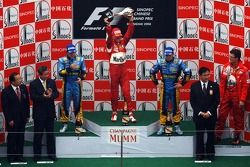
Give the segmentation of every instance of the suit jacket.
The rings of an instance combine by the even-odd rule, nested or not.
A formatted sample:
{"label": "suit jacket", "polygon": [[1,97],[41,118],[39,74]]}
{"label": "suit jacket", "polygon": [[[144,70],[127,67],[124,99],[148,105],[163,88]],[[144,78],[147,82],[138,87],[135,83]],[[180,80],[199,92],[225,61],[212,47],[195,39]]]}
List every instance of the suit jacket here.
{"label": "suit jacket", "polygon": [[59,93],[58,93],[55,81],[51,79],[47,79],[46,82],[46,87],[47,89],[50,88],[52,89],[52,95],[50,98],[46,98],[42,95],[45,91],[45,90],[39,78],[37,78],[30,83],[30,96],[33,102],[33,119],[39,119],[41,120],[49,118],[55,118],[56,115],[55,110],[55,106],[54,101],[59,95]]}
{"label": "suit jacket", "polygon": [[26,123],[26,120],[29,118],[30,114],[30,108],[29,95],[27,89],[28,88],[24,85],[20,85],[21,99],[20,101],[15,91],[10,84],[9,86],[3,89],[2,94],[1,100],[2,104],[2,107],[4,114],[7,127],[8,129],[8,123],[13,120],[15,124],[22,123]]}
{"label": "suit jacket", "polygon": [[196,121],[204,120],[203,117],[198,115],[200,111],[205,112],[209,111],[211,113],[211,117],[209,119],[213,120],[211,121],[216,121],[217,119],[217,108],[219,104],[220,100],[220,98],[219,87],[217,83],[210,81],[208,81],[207,89],[207,93],[205,94],[203,93],[201,83],[199,80],[191,85],[190,102],[193,109],[193,119],[196,123]]}

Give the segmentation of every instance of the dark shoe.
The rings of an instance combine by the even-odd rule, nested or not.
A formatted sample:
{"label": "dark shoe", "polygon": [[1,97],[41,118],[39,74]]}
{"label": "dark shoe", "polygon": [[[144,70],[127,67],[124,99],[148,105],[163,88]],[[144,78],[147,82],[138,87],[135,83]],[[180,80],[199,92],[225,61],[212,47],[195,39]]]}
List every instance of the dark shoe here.
{"label": "dark shoe", "polygon": [[196,158],[196,160],[200,161],[204,159],[205,158],[201,155],[197,155]]}
{"label": "dark shoe", "polygon": [[48,156],[48,158],[52,161],[57,161],[57,160],[56,156]]}
{"label": "dark shoe", "polygon": [[7,160],[9,164],[10,163],[14,162],[14,158],[9,158],[8,156]]}
{"label": "dark shoe", "polygon": [[39,156],[34,156],[33,161],[34,159],[34,162],[40,161],[41,159],[41,157]]}
{"label": "dark shoe", "polygon": [[22,157],[18,157],[17,160],[18,162],[22,162],[27,163],[27,160]]}
{"label": "dark shoe", "polygon": [[240,140],[238,136],[235,136],[232,142],[232,145],[239,145],[240,144]]}

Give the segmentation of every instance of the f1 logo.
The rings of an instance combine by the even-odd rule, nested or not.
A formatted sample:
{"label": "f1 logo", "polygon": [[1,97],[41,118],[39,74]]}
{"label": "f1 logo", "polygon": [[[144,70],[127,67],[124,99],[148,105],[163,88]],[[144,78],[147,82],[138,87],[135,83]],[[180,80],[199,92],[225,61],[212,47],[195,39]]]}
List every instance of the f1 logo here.
{"label": "f1 logo", "polygon": [[[86,26],[90,26],[92,25],[94,21],[98,21],[102,18],[103,12],[107,10],[109,8],[107,7],[96,7],[87,20],[84,24]],[[112,11],[114,14],[117,13],[121,12],[124,8],[125,10],[125,7],[114,7],[112,10]],[[118,25],[116,24],[120,21],[121,17],[115,17],[110,24],[113,25]]]}

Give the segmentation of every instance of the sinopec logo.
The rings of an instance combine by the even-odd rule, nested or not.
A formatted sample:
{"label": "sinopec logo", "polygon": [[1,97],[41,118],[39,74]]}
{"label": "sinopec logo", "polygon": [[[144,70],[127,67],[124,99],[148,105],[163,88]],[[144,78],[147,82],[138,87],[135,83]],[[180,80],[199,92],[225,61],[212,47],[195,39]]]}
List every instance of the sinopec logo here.
{"label": "sinopec logo", "polygon": [[4,88],[4,78],[1,72],[0,75],[0,90],[1,92]]}
{"label": "sinopec logo", "polygon": [[189,19],[185,19],[187,20],[184,20],[180,23],[179,28],[179,35],[180,37],[178,38],[198,38],[198,27],[197,23],[193,20]]}
{"label": "sinopec logo", "polygon": [[95,80],[109,80],[109,62],[107,61],[101,61],[97,63],[95,67]]}
{"label": "sinopec logo", "polygon": [[150,80],[150,70],[153,66],[154,64],[152,62],[148,61],[144,61],[140,62],[137,66],[137,80]]}
{"label": "sinopec logo", "polygon": [[[130,83],[130,92],[131,100],[135,100],[135,95],[136,91],[135,84],[131,82]],[[124,98],[124,95],[122,90],[120,86],[119,87],[119,98],[118,96],[119,100],[122,100],[123,102]]]}
{"label": "sinopec logo", "polygon": [[107,102],[98,102],[100,103],[96,104],[95,111],[112,111],[111,103]]}
{"label": "sinopec logo", "polygon": [[183,120],[186,121],[191,121],[193,118],[193,111],[191,106],[189,102],[183,102],[180,106],[181,112],[183,116]]}
{"label": "sinopec logo", "polygon": [[48,2],[44,0],[43,0],[39,2],[38,1],[36,8],[36,21],[38,21],[50,19],[50,6]]}
{"label": "sinopec logo", "polygon": [[8,50],[7,50],[5,54],[5,69],[7,69],[19,66],[19,53],[17,49],[13,48],[12,48]]}
{"label": "sinopec logo", "polygon": [[41,42],[37,47],[36,50],[36,54],[37,62],[45,61],[50,60],[50,47],[49,43],[45,42]]}
{"label": "sinopec logo", "polygon": [[245,42],[246,48],[250,48],[250,30],[248,30],[245,35]]}
{"label": "sinopec logo", "polygon": [[71,26],[69,22],[65,20],[58,20],[53,24],[52,29],[53,29],[52,32],[52,38],[55,39],[71,39]]}
{"label": "sinopec logo", "polygon": [[155,104],[151,102],[143,102],[139,104],[137,110],[140,111],[153,111],[157,110],[157,108]]}
{"label": "sinopec logo", "polygon": [[192,74],[191,78],[189,79],[194,80],[198,80],[199,79],[198,70],[198,66],[197,62],[189,60],[185,61],[184,60],[185,65],[191,70]]}
{"label": "sinopec logo", "polygon": [[200,59],[204,60],[213,61],[213,47],[211,43],[207,41],[203,41],[200,46]]}
{"label": "sinopec logo", "polygon": [[83,81],[82,86],[83,84],[82,93],[82,100],[90,101],[94,100],[93,93],[93,81],[92,83],[87,81]]}
{"label": "sinopec logo", "polygon": [[215,28],[215,42],[219,42],[221,43],[228,44],[228,33],[229,35],[228,29],[226,25],[222,23],[220,23],[216,25]]}
{"label": "sinopec logo", "polygon": [[215,73],[214,78],[215,76],[215,80],[219,85],[221,78],[222,71],[223,69],[223,65],[220,65],[220,64],[216,66],[215,69]]}
{"label": "sinopec logo", "polygon": [[21,30],[20,37],[20,41],[22,46],[23,45],[33,43],[34,43],[34,27],[32,25],[28,24],[24,26],[23,26]]}
{"label": "sinopec logo", "polygon": [[3,35],[1,31],[0,33],[0,50],[4,49],[3,46]]}
{"label": "sinopec logo", "polygon": [[23,68],[21,72],[21,75],[23,79],[23,83],[25,84],[29,84],[31,81],[35,79],[35,72],[34,67],[30,66],[27,66]]}
{"label": "sinopec logo", "polygon": [[165,40],[159,44],[158,49],[158,58],[164,58],[164,54],[163,54],[166,47],[172,47],[174,49],[174,53],[176,56],[177,47],[176,43],[174,41],[170,40]]}
{"label": "sinopec logo", "polygon": [[135,47],[134,42],[133,44],[130,40],[126,46],[126,59],[129,60],[135,60]]}
{"label": "sinopec logo", "polygon": [[230,10],[230,16],[231,24],[242,26],[243,26],[244,15],[243,10],[241,7],[237,6],[232,6],[232,8]]}
{"label": "sinopec logo", "polygon": [[250,0],[245,0],[245,6],[250,6]]}
{"label": "sinopec logo", "polygon": [[85,60],[93,60],[93,46],[89,41],[85,40],[82,40],[76,43],[76,47],[77,55],[83,56]]}
{"label": "sinopec logo", "polygon": [[18,9],[14,7],[11,7],[7,8],[4,14],[4,26],[7,27],[17,26],[19,24],[18,19],[19,18],[18,13]]}
{"label": "sinopec logo", "polygon": [[53,78],[54,80],[58,79],[62,79],[63,78],[59,75],[57,70],[58,62],[56,62],[53,66],[53,74],[52,72]]}
{"label": "sinopec logo", "polygon": [[213,9],[213,5],[211,1],[209,0],[202,0],[200,4],[200,18],[202,18],[212,20],[213,18],[213,12],[214,14]]}

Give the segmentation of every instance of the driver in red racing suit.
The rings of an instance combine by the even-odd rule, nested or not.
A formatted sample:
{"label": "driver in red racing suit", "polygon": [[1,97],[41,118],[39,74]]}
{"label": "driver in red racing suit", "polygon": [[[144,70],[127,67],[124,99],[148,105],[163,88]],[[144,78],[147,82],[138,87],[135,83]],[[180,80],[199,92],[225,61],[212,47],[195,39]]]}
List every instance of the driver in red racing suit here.
{"label": "driver in red racing suit", "polygon": [[129,21],[127,31],[124,36],[122,34],[120,29],[118,28],[112,28],[107,18],[104,19],[104,22],[107,24],[106,29],[106,36],[107,34],[106,42],[107,52],[109,53],[110,57],[110,66],[111,88],[111,98],[112,112],[111,121],[113,122],[117,121],[118,99],[119,89],[119,85],[120,85],[123,92],[125,101],[126,101],[128,114],[129,114],[129,121],[134,122],[136,122],[136,120],[133,113],[134,110],[131,103],[130,88],[129,75],[128,75],[126,59],[126,48],[125,48],[132,36],[134,31],[133,16],[129,17],[128,18]]}

